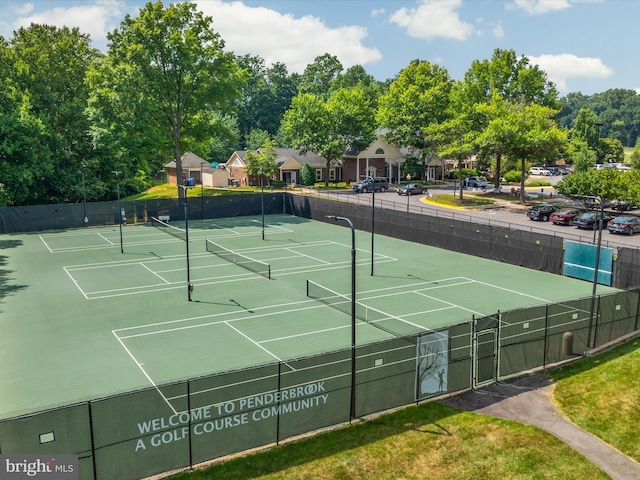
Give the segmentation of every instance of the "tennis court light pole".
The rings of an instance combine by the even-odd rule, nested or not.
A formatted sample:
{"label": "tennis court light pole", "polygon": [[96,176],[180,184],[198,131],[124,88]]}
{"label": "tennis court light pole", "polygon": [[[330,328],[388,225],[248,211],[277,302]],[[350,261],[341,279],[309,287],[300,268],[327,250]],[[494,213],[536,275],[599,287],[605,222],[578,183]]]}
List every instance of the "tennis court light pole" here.
{"label": "tennis court light pole", "polygon": [[375,177],[373,178],[372,201],[372,205],[371,228],[371,268],[370,275],[373,276],[374,274],[374,236],[375,214]]}
{"label": "tennis court light pole", "polygon": [[123,248],[123,244],[122,221],[122,213],[120,201],[120,182],[119,175],[123,172],[117,171],[113,171],[116,177],[117,181],[117,187],[118,215],[119,223],[120,241],[121,253],[124,253]]}
{"label": "tennis court light pole", "polygon": [[350,412],[350,420],[354,419],[356,415],[356,274],[356,268],[355,231],[352,221],[345,217],[329,215],[325,217],[337,221],[344,221],[350,226],[351,230],[352,243],[351,254],[351,322],[352,326],[351,345],[351,389]]}
{"label": "tennis court light pole", "polygon": [[83,199],[83,218],[84,226],[87,227],[89,221],[86,212],[86,188],[85,181],[84,164],[82,164],[82,170],[81,168],[82,177]]}
{"label": "tennis court light pole", "polygon": [[202,216],[202,220],[204,220],[204,180],[203,173],[204,173],[203,169],[203,165],[207,163],[208,162],[201,162],[200,165],[201,174],[200,178],[201,182],[201,204]]}
{"label": "tennis court light pole", "polygon": [[600,218],[597,222],[598,227],[598,240],[596,252],[594,271],[593,287],[592,292],[590,315],[588,345],[592,349],[595,345],[595,337],[593,343],[591,340],[591,335],[593,324],[597,284],[599,269],[599,262],[601,250],[601,245],[604,216],[604,211],[603,200],[598,196],[594,198],[600,203]]}
{"label": "tennis court light pole", "polygon": [[587,344],[587,348],[592,348],[596,345],[591,341],[594,319],[595,301],[597,291],[597,287],[599,270],[599,264],[601,249],[602,232],[604,219],[604,207],[602,198],[599,196],[578,195],[574,196],[581,199],[587,199],[593,202],[599,203],[600,209],[600,219],[596,213],[594,228],[598,228],[598,240],[597,244],[594,271],[592,293],[591,297],[590,314],[588,329]]}
{"label": "tennis court light pole", "polygon": [[193,290],[193,286],[190,281],[190,272],[189,247],[188,224],[188,197],[187,193],[188,189],[188,186],[182,185],[177,186],[182,189],[184,193],[184,204],[185,226],[185,232],[186,254],[187,277],[188,297],[188,301],[192,301],[191,294]]}
{"label": "tennis court light pole", "polygon": [[260,167],[261,190],[261,206],[262,228],[262,239],[264,242],[265,236],[265,231],[264,210],[264,167],[262,164]]}

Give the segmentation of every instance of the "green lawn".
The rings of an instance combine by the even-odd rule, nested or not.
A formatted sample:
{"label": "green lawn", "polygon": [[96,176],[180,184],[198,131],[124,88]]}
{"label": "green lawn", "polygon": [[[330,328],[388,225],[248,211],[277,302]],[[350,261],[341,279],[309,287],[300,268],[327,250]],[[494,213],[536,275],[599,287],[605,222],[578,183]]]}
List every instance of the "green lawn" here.
{"label": "green lawn", "polygon": [[559,370],[552,371],[551,376],[557,381],[555,396],[559,408],[571,421],[592,433],[636,461],[640,463],[640,444],[638,440],[637,421],[640,415],[640,340],[637,339],[610,352],[577,363]]}
{"label": "green lawn", "polygon": [[[460,411],[434,402],[429,402],[384,415],[368,422],[323,433],[310,438],[282,445],[263,452],[241,457],[203,469],[177,475],[175,480],[232,479],[260,478],[265,479],[364,479],[419,479],[505,479],[592,479],[609,477],[555,437],[535,427]],[[612,351],[550,372],[551,377],[556,380],[555,399],[559,408],[574,422],[637,461],[640,460],[640,448],[637,438],[636,420],[640,414],[640,381],[640,340],[635,340]]]}

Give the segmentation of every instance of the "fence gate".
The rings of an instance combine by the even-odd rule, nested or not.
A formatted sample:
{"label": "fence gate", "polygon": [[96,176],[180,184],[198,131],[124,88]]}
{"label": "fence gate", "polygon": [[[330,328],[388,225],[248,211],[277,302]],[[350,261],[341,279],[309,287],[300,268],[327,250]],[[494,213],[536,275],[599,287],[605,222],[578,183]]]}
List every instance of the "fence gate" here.
{"label": "fence gate", "polygon": [[473,358],[472,381],[472,388],[474,388],[497,382],[498,352],[498,315],[474,319],[473,324],[474,329],[473,334]]}

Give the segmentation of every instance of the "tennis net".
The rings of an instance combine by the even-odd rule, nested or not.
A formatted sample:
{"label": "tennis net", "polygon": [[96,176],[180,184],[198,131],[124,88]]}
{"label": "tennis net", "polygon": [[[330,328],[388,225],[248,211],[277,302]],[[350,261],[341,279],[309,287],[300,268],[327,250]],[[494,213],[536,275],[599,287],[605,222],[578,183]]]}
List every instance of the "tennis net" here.
{"label": "tennis net", "polygon": [[211,253],[229,262],[233,263],[250,271],[258,274],[270,279],[271,275],[270,264],[253,259],[228,249],[208,239],[206,241],[206,250]]}
{"label": "tennis net", "polygon": [[[405,329],[410,325],[399,317],[385,313],[375,308],[367,306],[356,301],[355,310],[355,317],[395,337],[404,339],[406,335],[410,335],[411,331],[404,334],[385,327],[382,322],[393,323],[401,329]],[[350,316],[352,311],[351,297],[336,292],[307,279],[307,296],[311,298]]]}
{"label": "tennis net", "polygon": [[162,231],[182,240],[186,241],[186,230],[179,228],[164,222],[152,216],[151,220],[152,226]]}

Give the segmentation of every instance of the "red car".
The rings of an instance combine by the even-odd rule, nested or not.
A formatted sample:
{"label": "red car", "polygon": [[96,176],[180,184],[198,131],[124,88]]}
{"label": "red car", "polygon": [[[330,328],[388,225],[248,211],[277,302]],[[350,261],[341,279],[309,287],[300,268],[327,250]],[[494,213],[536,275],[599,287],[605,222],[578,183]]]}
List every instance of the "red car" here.
{"label": "red car", "polygon": [[558,225],[558,224],[565,225],[572,225],[575,218],[582,213],[580,210],[575,209],[571,209],[565,208],[552,213],[549,218],[552,223]]}

